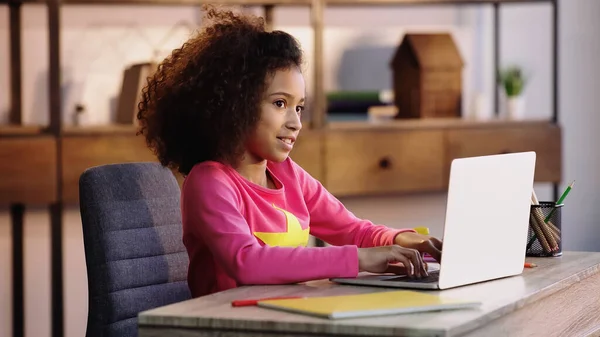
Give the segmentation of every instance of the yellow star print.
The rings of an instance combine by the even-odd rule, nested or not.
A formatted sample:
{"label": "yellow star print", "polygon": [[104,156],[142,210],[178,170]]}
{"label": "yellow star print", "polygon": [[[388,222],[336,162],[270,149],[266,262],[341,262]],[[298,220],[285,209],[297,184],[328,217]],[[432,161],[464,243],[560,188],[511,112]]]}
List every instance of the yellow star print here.
{"label": "yellow star print", "polygon": [[280,211],[285,215],[287,231],[278,233],[266,232],[254,232],[253,234],[267,245],[271,246],[290,247],[306,246],[308,244],[309,236],[309,229],[302,229],[298,219],[293,214],[274,205],[273,206],[274,208]]}

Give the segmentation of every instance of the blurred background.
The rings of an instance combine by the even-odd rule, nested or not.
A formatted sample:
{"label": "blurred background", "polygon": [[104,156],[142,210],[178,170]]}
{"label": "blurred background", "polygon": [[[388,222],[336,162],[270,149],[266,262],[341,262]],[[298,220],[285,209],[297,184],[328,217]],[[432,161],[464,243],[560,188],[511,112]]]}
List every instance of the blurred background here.
{"label": "blurred background", "polygon": [[[251,1],[241,10],[267,17],[272,28],[289,32],[299,40],[306,54],[305,78],[314,104],[292,157],[329,188],[356,215],[394,228],[428,226],[434,236],[442,236],[449,162],[456,157],[533,150],[538,153],[535,189],[540,200],[554,201],[572,180],[577,180],[563,207],[563,250],[600,251],[600,209],[594,204],[600,200],[600,152],[594,145],[600,143],[600,94],[600,20],[600,0],[521,1],[388,1],[333,1],[320,8],[321,0],[263,7],[259,1]],[[22,293],[23,324],[16,331],[22,336],[61,336],[84,336],[87,312],[87,278],[78,204],[77,177],[86,167],[115,162],[155,160],[135,133],[132,108],[144,77],[153,65],[183,43],[202,21],[197,3],[150,5],[136,0],[106,5],[101,0],[87,4],[63,2],[56,17],[46,2],[0,2],[0,336],[13,336],[13,293]],[[55,268],[54,280],[61,280],[62,313],[52,312],[52,257],[62,262],[62,270]],[[64,325],[53,334],[53,319],[61,319]],[[22,262],[22,271],[14,268],[13,261]],[[516,66],[517,75],[508,71]]]}

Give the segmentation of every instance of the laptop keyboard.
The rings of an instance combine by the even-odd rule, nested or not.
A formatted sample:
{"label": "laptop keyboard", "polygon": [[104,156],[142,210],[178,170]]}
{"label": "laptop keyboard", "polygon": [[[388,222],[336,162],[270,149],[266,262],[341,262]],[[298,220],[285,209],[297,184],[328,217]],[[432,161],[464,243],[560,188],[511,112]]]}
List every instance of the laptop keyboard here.
{"label": "laptop keyboard", "polygon": [[427,274],[430,274],[426,277],[420,278],[415,278],[413,279],[407,276],[402,276],[386,279],[384,280],[387,281],[400,281],[404,282],[423,283],[433,283],[438,281],[439,279],[439,270],[435,270],[437,271],[432,271]]}

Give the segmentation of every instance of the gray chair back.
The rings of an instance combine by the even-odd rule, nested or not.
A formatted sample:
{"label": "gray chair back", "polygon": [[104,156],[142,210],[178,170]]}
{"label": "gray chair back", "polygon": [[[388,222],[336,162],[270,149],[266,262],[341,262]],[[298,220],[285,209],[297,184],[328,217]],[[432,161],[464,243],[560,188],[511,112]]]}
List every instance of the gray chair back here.
{"label": "gray chair back", "polygon": [[89,296],[89,306],[86,337],[120,337],[137,336],[137,314],[142,311],[190,299],[191,295],[187,283],[188,256],[182,241],[182,232],[179,185],[171,171],[157,163],[128,163],[99,166],[87,169],[79,179],[80,203]]}

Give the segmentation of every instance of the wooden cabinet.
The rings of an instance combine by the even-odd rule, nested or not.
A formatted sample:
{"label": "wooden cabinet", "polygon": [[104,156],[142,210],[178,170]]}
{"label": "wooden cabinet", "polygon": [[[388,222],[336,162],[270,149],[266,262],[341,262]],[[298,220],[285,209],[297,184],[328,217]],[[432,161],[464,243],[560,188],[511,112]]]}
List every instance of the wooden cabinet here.
{"label": "wooden cabinet", "polygon": [[[436,119],[431,121],[417,120],[396,121],[383,124],[363,123],[342,123],[319,130],[303,130],[289,156],[320,182],[337,197],[434,191],[446,191],[451,161],[456,158],[526,151],[537,152],[535,182],[561,182],[562,157],[561,148],[562,136],[560,127],[548,122],[471,122],[458,119],[442,120]],[[0,203],[49,203],[57,200],[56,141],[54,136],[37,135],[29,137],[13,137],[9,135],[0,139]],[[62,198],[65,203],[78,203],[79,177],[84,170],[94,166],[114,163],[156,161],[156,157],[146,146],[143,137],[135,135],[133,127],[113,127],[108,129],[70,130],[60,138],[62,154]],[[184,181],[180,175],[175,174],[180,184]]]}
{"label": "wooden cabinet", "polygon": [[323,138],[324,145],[323,160],[325,176],[323,183],[330,192],[339,197],[345,196],[434,191],[445,191],[448,184],[450,165],[453,159],[467,157],[529,151],[535,151],[537,156],[535,178],[535,182],[561,182],[561,131],[559,126],[546,122],[505,122],[501,121],[485,123],[464,121],[459,119],[432,122],[412,121],[393,123],[383,127],[372,126],[368,128],[357,124],[355,129],[348,124],[343,127],[327,131]]}
{"label": "wooden cabinet", "polygon": [[483,128],[462,128],[450,129],[446,131],[446,146],[447,152],[446,167],[449,168],[452,160],[458,158],[507,153],[531,151],[536,151],[536,165],[535,180],[539,182],[561,182],[561,129],[555,125],[548,123],[526,124],[507,127]]}
{"label": "wooden cabinet", "polygon": [[56,156],[56,140],[51,136],[31,136],[33,137],[5,138],[0,138],[0,204],[18,203],[37,204],[43,205],[57,201],[56,189],[57,185]]}
{"label": "wooden cabinet", "polygon": [[299,165],[317,180],[323,181],[323,167],[322,144],[322,132],[309,130],[307,131],[301,131],[299,136],[294,145],[294,148],[290,154],[290,158]]}
{"label": "wooden cabinet", "polygon": [[[79,199],[79,188],[78,184],[80,175],[86,169],[94,166],[117,163],[158,161],[156,157],[147,147],[142,136],[137,136],[132,132],[125,130],[116,130],[116,134],[104,135],[100,132],[89,135],[73,134],[66,135],[62,140],[63,186],[63,200],[67,203],[77,203]],[[322,180],[321,137],[319,132],[311,131],[305,131],[299,137],[290,156],[301,166],[317,179]],[[183,176],[175,174],[180,186],[183,181]]]}
{"label": "wooden cabinet", "polygon": [[415,191],[437,190],[443,187],[444,180],[443,175],[444,156],[443,141],[443,133],[438,130],[412,131],[402,130],[360,130],[354,131],[338,130],[328,132],[325,141],[324,161],[326,169],[325,185],[332,194],[339,195],[359,195]]}
{"label": "wooden cabinet", "polygon": [[79,178],[85,169],[95,166],[107,164],[130,162],[138,162],[157,161],[156,157],[146,146],[143,137],[131,135],[92,136],[78,135],[72,136],[67,136],[62,139],[62,154],[63,172],[62,176],[63,184],[63,200],[67,203],[77,203],[79,200]]}

